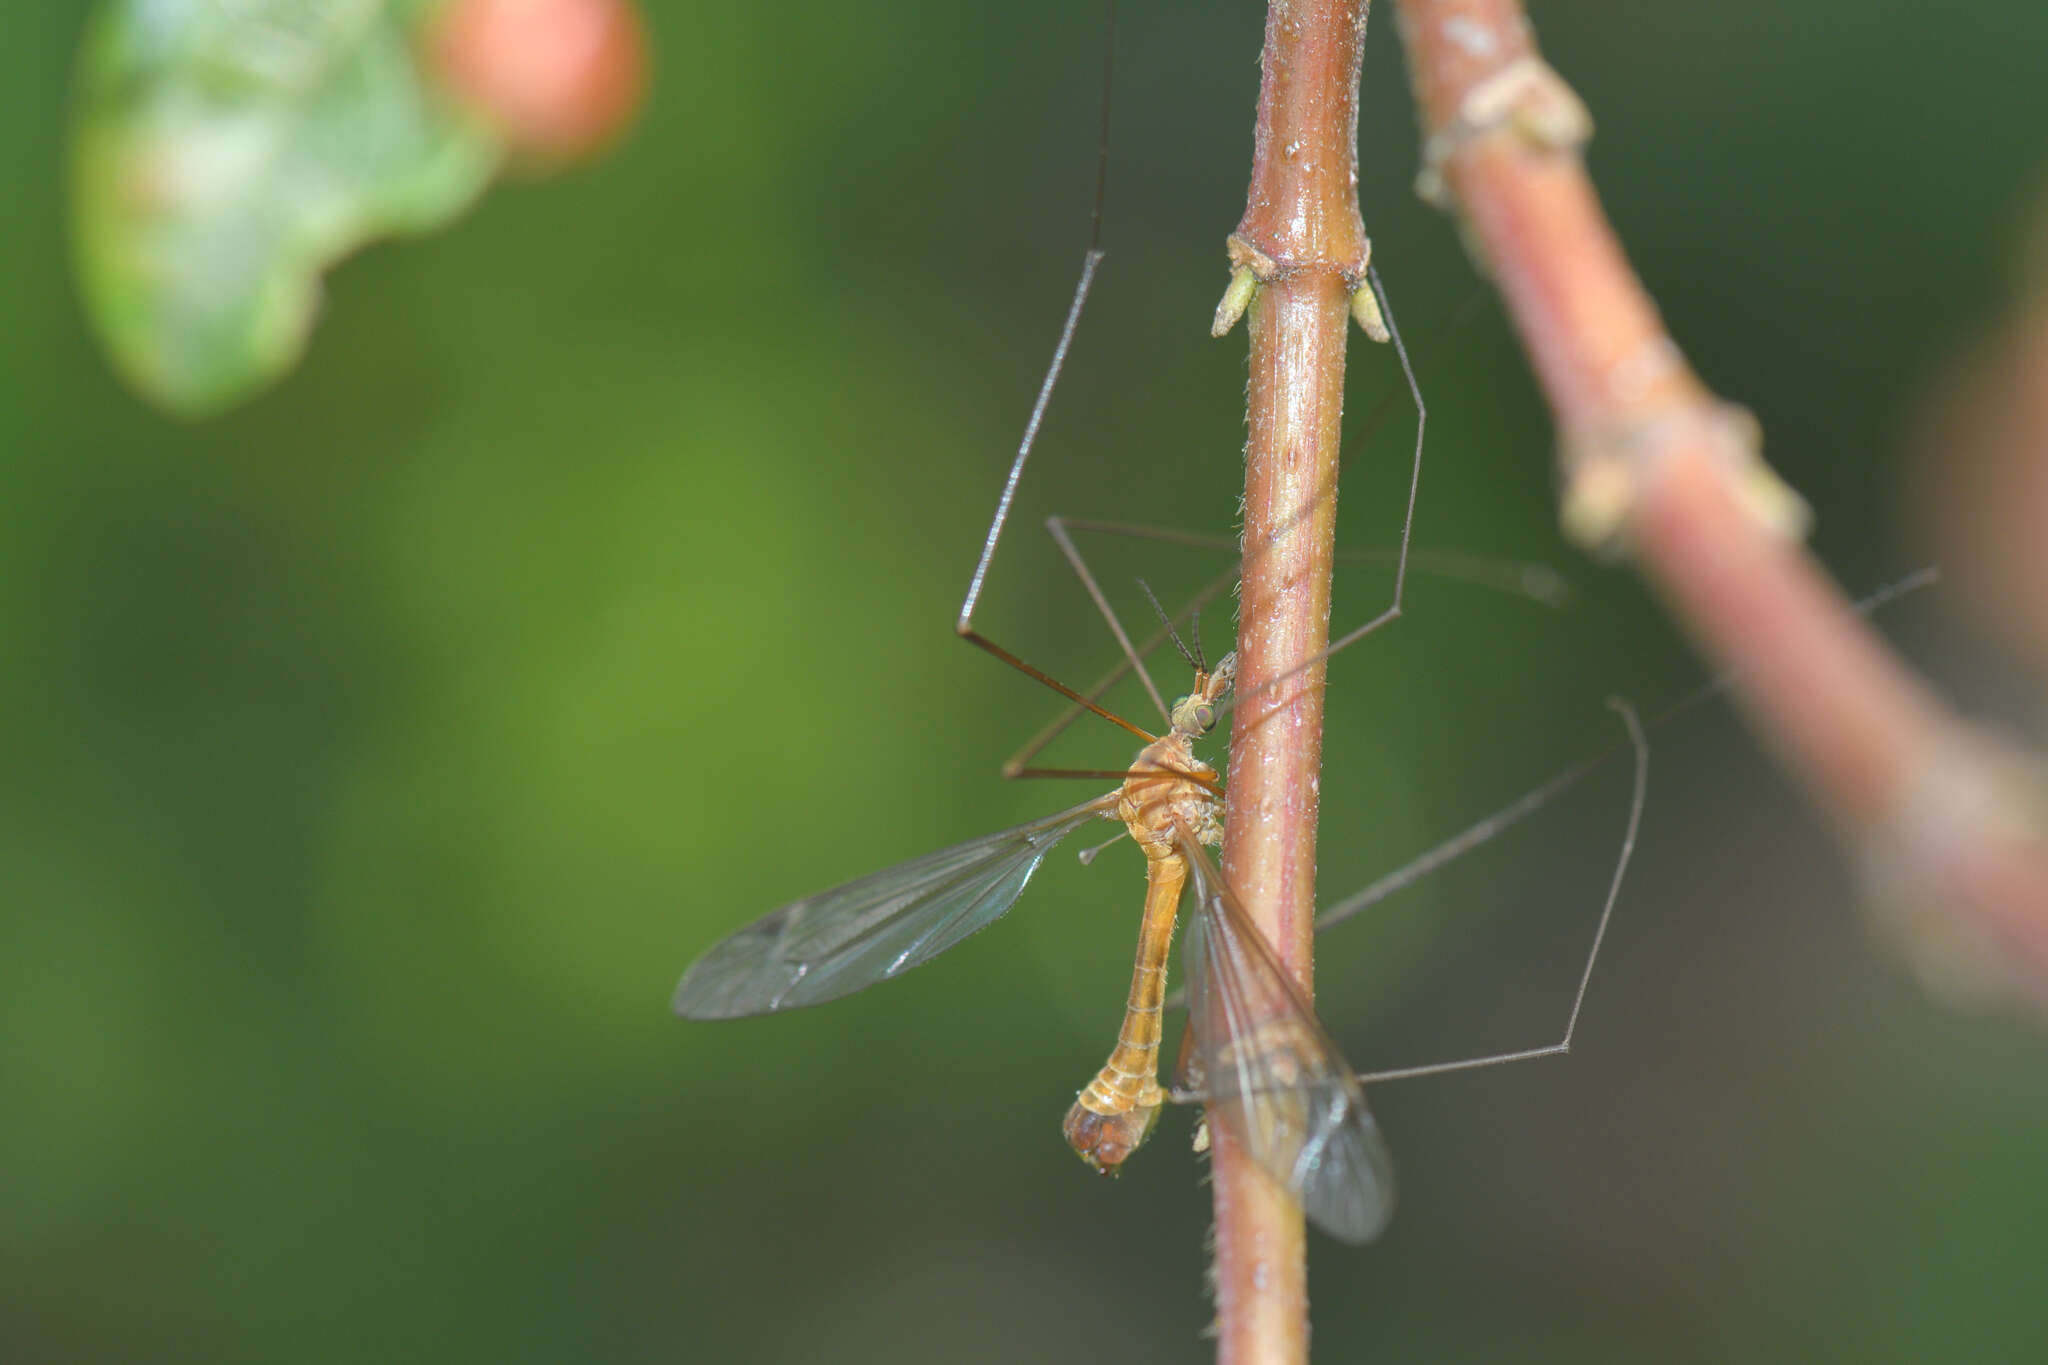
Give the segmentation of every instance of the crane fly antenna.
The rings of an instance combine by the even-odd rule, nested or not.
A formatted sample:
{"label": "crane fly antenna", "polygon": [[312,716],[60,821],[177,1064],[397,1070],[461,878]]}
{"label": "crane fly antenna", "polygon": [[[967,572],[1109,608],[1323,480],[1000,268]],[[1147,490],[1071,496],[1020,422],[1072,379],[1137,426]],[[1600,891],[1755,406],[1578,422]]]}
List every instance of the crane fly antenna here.
{"label": "crane fly antenna", "polygon": [[1199,639],[1199,615],[1190,619],[1190,632],[1194,642],[1192,649],[1184,642],[1175,628],[1172,620],[1144,578],[1138,577],[1136,581],[1175,647],[1187,664],[1196,671],[1204,674],[1208,672],[1203,656]]}

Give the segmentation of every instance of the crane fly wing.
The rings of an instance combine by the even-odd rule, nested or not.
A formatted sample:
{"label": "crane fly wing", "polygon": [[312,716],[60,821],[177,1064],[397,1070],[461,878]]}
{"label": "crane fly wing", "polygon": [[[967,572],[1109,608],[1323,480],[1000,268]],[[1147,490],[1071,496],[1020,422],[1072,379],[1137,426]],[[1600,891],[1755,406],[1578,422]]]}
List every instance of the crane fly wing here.
{"label": "crane fly wing", "polygon": [[1392,1213],[1395,1189],[1390,1155],[1353,1072],[1199,841],[1180,828],[1175,839],[1188,864],[1195,901],[1183,946],[1194,1063],[1213,1118],[1300,1202],[1309,1220],[1336,1238],[1355,1243],[1369,1242],[1382,1231]]}
{"label": "crane fly wing", "polygon": [[740,1017],[818,1004],[884,981],[925,962],[999,918],[1014,903],[1047,853],[1066,835],[1113,806],[1114,794],[1022,826],[971,840],[883,870],[780,908],[714,945],[684,973],[672,999],[676,1014],[703,1019]]}

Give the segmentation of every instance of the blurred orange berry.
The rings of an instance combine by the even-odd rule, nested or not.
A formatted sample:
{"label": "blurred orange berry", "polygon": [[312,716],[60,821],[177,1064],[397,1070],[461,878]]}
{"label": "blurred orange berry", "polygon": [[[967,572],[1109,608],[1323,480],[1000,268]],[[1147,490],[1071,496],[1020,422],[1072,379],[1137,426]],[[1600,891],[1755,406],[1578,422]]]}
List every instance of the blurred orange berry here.
{"label": "blurred orange berry", "polygon": [[624,128],[638,110],[645,91],[648,61],[644,26],[632,0],[450,0],[430,27],[428,49],[432,63],[449,88],[498,126],[522,161],[544,167],[582,159],[598,151]]}

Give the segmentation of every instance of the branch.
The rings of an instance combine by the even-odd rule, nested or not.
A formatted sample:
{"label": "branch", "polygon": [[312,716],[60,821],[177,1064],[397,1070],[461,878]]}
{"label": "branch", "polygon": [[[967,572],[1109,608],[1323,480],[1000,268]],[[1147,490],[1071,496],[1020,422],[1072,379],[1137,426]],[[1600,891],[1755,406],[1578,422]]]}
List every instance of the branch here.
{"label": "branch", "polygon": [[[1347,323],[1355,308],[1369,330],[1379,322],[1365,274],[1370,254],[1356,198],[1357,93],[1366,22],[1366,0],[1276,0],[1269,6],[1251,183],[1245,215],[1228,243],[1234,278],[1215,319],[1218,336],[1249,308],[1250,369],[1237,686],[1223,867],[1256,923],[1306,992],[1311,988],[1316,824],[1323,714],[1324,667],[1300,665],[1321,653],[1327,640]],[[1226,1124],[1211,1122],[1219,1359],[1229,1365],[1306,1361],[1308,1341],[1305,1233],[1301,1211],[1290,1195],[1230,1142]]]}
{"label": "branch", "polygon": [[1760,430],[1746,411],[1717,400],[1692,372],[1627,263],[1578,155],[1592,125],[1581,102],[1538,55],[1519,0],[1396,0],[1425,132],[1423,192],[1459,213],[1473,252],[1496,281],[1551,407],[1558,431],[1565,530],[1588,549],[1629,554],[1712,662],[1741,672],[1736,693],[1754,728],[1849,840],[1874,894],[1926,973],[1973,991],[2015,983],[2048,1003],[2048,827],[2037,762],[1967,726],[1895,658],[1801,546],[1806,507],[1760,460]]}

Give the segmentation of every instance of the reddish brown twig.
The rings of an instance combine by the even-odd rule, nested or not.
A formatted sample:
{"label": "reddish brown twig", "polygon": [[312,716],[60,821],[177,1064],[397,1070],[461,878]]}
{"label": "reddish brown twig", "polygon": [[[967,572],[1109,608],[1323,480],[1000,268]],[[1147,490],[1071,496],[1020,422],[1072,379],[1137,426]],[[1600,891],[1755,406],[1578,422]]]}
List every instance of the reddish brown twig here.
{"label": "reddish brown twig", "polygon": [[1628,265],[1578,154],[1591,125],[1582,104],[1538,55],[1519,0],[1396,0],[1426,134],[1424,187],[1460,215],[1475,255],[1496,280],[1557,421],[1566,529],[1589,548],[1627,551],[1713,662],[1744,671],[1736,691],[1753,724],[1849,839],[1882,906],[1894,911],[1921,963],[1952,983],[2018,979],[2048,997],[2048,849],[2035,762],[1965,726],[1894,657],[1798,544],[1806,509],[1760,460],[1757,425],[1742,410],[1716,400],[1692,373]]}
{"label": "reddish brown twig", "polygon": [[[1216,318],[1219,335],[1249,306],[1251,352],[1238,663],[1239,706],[1233,722],[1224,869],[1263,932],[1306,991],[1312,979],[1316,814],[1322,731],[1324,668],[1299,666],[1322,651],[1327,639],[1347,321],[1358,295],[1371,299],[1364,276],[1369,252],[1356,197],[1357,92],[1366,18],[1364,0],[1276,0],[1269,9],[1252,176],[1246,212],[1230,242],[1234,279]],[[1308,1343],[1305,1240],[1301,1211],[1282,1187],[1243,1156],[1222,1124],[1212,1124],[1219,1360],[1238,1364],[1306,1361]]]}

